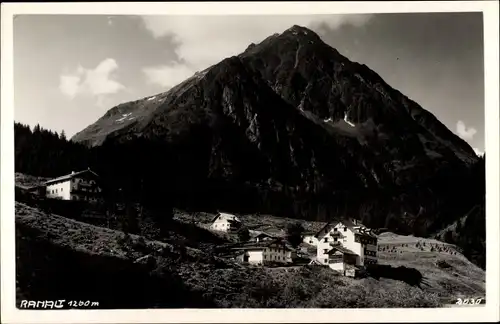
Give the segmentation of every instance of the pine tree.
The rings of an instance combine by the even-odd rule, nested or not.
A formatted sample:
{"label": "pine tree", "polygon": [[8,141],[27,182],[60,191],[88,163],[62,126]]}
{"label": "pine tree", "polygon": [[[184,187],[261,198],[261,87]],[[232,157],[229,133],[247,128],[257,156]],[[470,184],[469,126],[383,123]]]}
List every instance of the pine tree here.
{"label": "pine tree", "polygon": [[294,224],[290,224],[287,228],[287,239],[294,248],[298,247],[302,241],[302,235],[305,229],[304,228],[301,223],[296,223]]}
{"label": "pine tree", "polygon": [[249,231],[247,227],[242,227],[238,230],[237,234],[240,242],[246,242],[250,239],[250,235]]}
{"label": "pine tree", "polygon": [[65,141],[67,140],[66,135],[64,130],[62,130],[60,134],[60,139],[64,141]]}

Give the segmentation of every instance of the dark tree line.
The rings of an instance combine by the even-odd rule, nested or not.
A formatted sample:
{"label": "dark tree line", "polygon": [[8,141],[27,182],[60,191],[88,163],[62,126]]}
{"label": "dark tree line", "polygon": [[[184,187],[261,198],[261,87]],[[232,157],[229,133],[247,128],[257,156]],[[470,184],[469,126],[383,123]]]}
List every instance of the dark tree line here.
{"label": "dark tree line", "polygon": [[37,176],[50,177],[54,177],[66,174],[72,171],[77,171],[88,167],[88,160],[89,154],[88,149],[84,146],[67,140],[64,130],[59,133],[43,128],[37,125],[32,129],[27,125],[16,122],[14,130],[15,140],[15,171]]}
{"label": "dark tree line", "polygon": [[[133,233],[138,231],[137,217],[142,217],[136,207],[138,205],[147,207],[145,213],[151,216],[158,226],[162,235],[166,236],[169,222],[173,215],[169,196],[162,196],[165,192],[159,184],[154,182],[162,178],[150,171],[158,166],[153,164],[150,157],[138,151],[131,151],[128,146],[118,150],[115,145],[107,145],[101,148],[89,148],[84,145],[67,140],[64,130],[60,133],[45,129],[37,125],[32,129],[27,125],[16,122],[14,126],[15,134],[15,171],[35,176],[50,177],[55,177],[89,168],[96,172],[101,178],[100,184],[103,189],[102,193],[109,215],[116,214],[120,209],[123,214],[123,229],[127,232]],[[147,147],[143,147],[147,152]]]}

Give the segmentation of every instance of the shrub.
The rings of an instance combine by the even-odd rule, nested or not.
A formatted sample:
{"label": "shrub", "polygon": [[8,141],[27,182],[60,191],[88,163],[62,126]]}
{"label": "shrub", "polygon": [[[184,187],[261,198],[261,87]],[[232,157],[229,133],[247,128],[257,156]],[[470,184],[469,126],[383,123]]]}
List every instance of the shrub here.
{"label": "shrub", "polygon": [[436,265],[440,268],[446,269],[447,268],[451,268],[451,265],[447,263],[447,262],[443,260],[440,260],[436,262]]}
{"label": "shrub", "polygon": [[120,235],[117,240],[118,245],[124,249],[126,252],[132,245],[133,241],[129,234],[122,234],[124,235]]}
{"label": "shrub", "polygon": [[137,251],[144,252],[148,251],[149,249],[147,244],[142,236],[139,236],[136,240],[132,242],[132,248]]}
{"label": "shrub", "polygon": [[246,242],[250,239],[250,235],[249,231],[247,227],[242,227],[238,230],[237,235],[240,242]]}
{"label": "shrub", "polygon": [[301,223],[293,223],[295,224],[290,224],[287,228],[287,239],[294,248],[298,247],[302,241],[302,235],[305,229],[304,228]]}

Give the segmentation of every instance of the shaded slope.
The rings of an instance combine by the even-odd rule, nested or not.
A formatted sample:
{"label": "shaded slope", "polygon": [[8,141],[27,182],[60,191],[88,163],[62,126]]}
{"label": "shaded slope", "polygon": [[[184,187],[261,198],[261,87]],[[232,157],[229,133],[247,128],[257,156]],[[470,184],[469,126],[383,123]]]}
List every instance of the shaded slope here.
{"label": "shaded slope", "polygon": [[[245,63],[257,70],[273,89],[294,106],[311,112],[323,119],[341,120],[345,117],[354,124],[364,126],[367,121],[372,121],[378,126],[389,132],[388,136],[402,140],[409,146],[408,150],[419,149],[417,134],[421,136],[423,141],[430,140],[434,142],[428,149],[449,158],[451,153],[468,162],[474,162],[476,157],[471,147],[464,141],[450,131],[430,113],[389,85],[377,74],[365,65],[350,61],[335,49],[327,45],[311,30],[298,26],[294,26],[281,34],[275,34],[259,44],[250,46],[245,52],[240,55]],[[401,149],[400,145],[394,145]]]}

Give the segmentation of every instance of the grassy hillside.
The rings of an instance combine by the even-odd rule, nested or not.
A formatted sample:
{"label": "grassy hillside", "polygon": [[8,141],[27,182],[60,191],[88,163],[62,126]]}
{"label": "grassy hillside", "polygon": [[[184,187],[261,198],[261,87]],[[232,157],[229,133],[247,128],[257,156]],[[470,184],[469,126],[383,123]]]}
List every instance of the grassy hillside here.
{"label": "grassy hillside", "polygon": [[[142,236],[126,235],[122,232],[91,225],[55,215],[48,215],[35,208],[16,202],[16,236],[18,304],[22,298],[46,299],[55,298],[70,298],[96,300],[104,308],[173,307],[367,307],[438,307],[460,296],[485,296],[484,272],[458,254],[424,251],[409,248],[402,253],[389,251],[380,252],[381,264],[390,266],[391,271],[397,272],[400,266],[415,268],[424,276],[424,283],[419,287],[405,282],[404,278],[389,279],[385,277],[356,279],[343,277],[328,268],[301,266],[267,268],[244,266],[209,253],[207,247],[215,242],[203,242],[203,247],[198,248],[146,239]],[[277,232],[282,226],[276,217],[258,217],[253,226],[274,227]],[[380,238],[387,246],[401,243],[401,239],[387,235]],[[188,214],[177,212],[176,219],[188,221],[192,217]],[[425,239],[415,239],[428,243]],[[257,219],[264,220],[258,224]]]}
{"label": "grassy hillside", "polygon": [[49,180],[49,178],[43,177],[39,177],[26,174],[17,172],[15,174],[15,182],[16,186],[18,186],[22,188],[28,188],[40,185],[44,183],[45,181]]}

